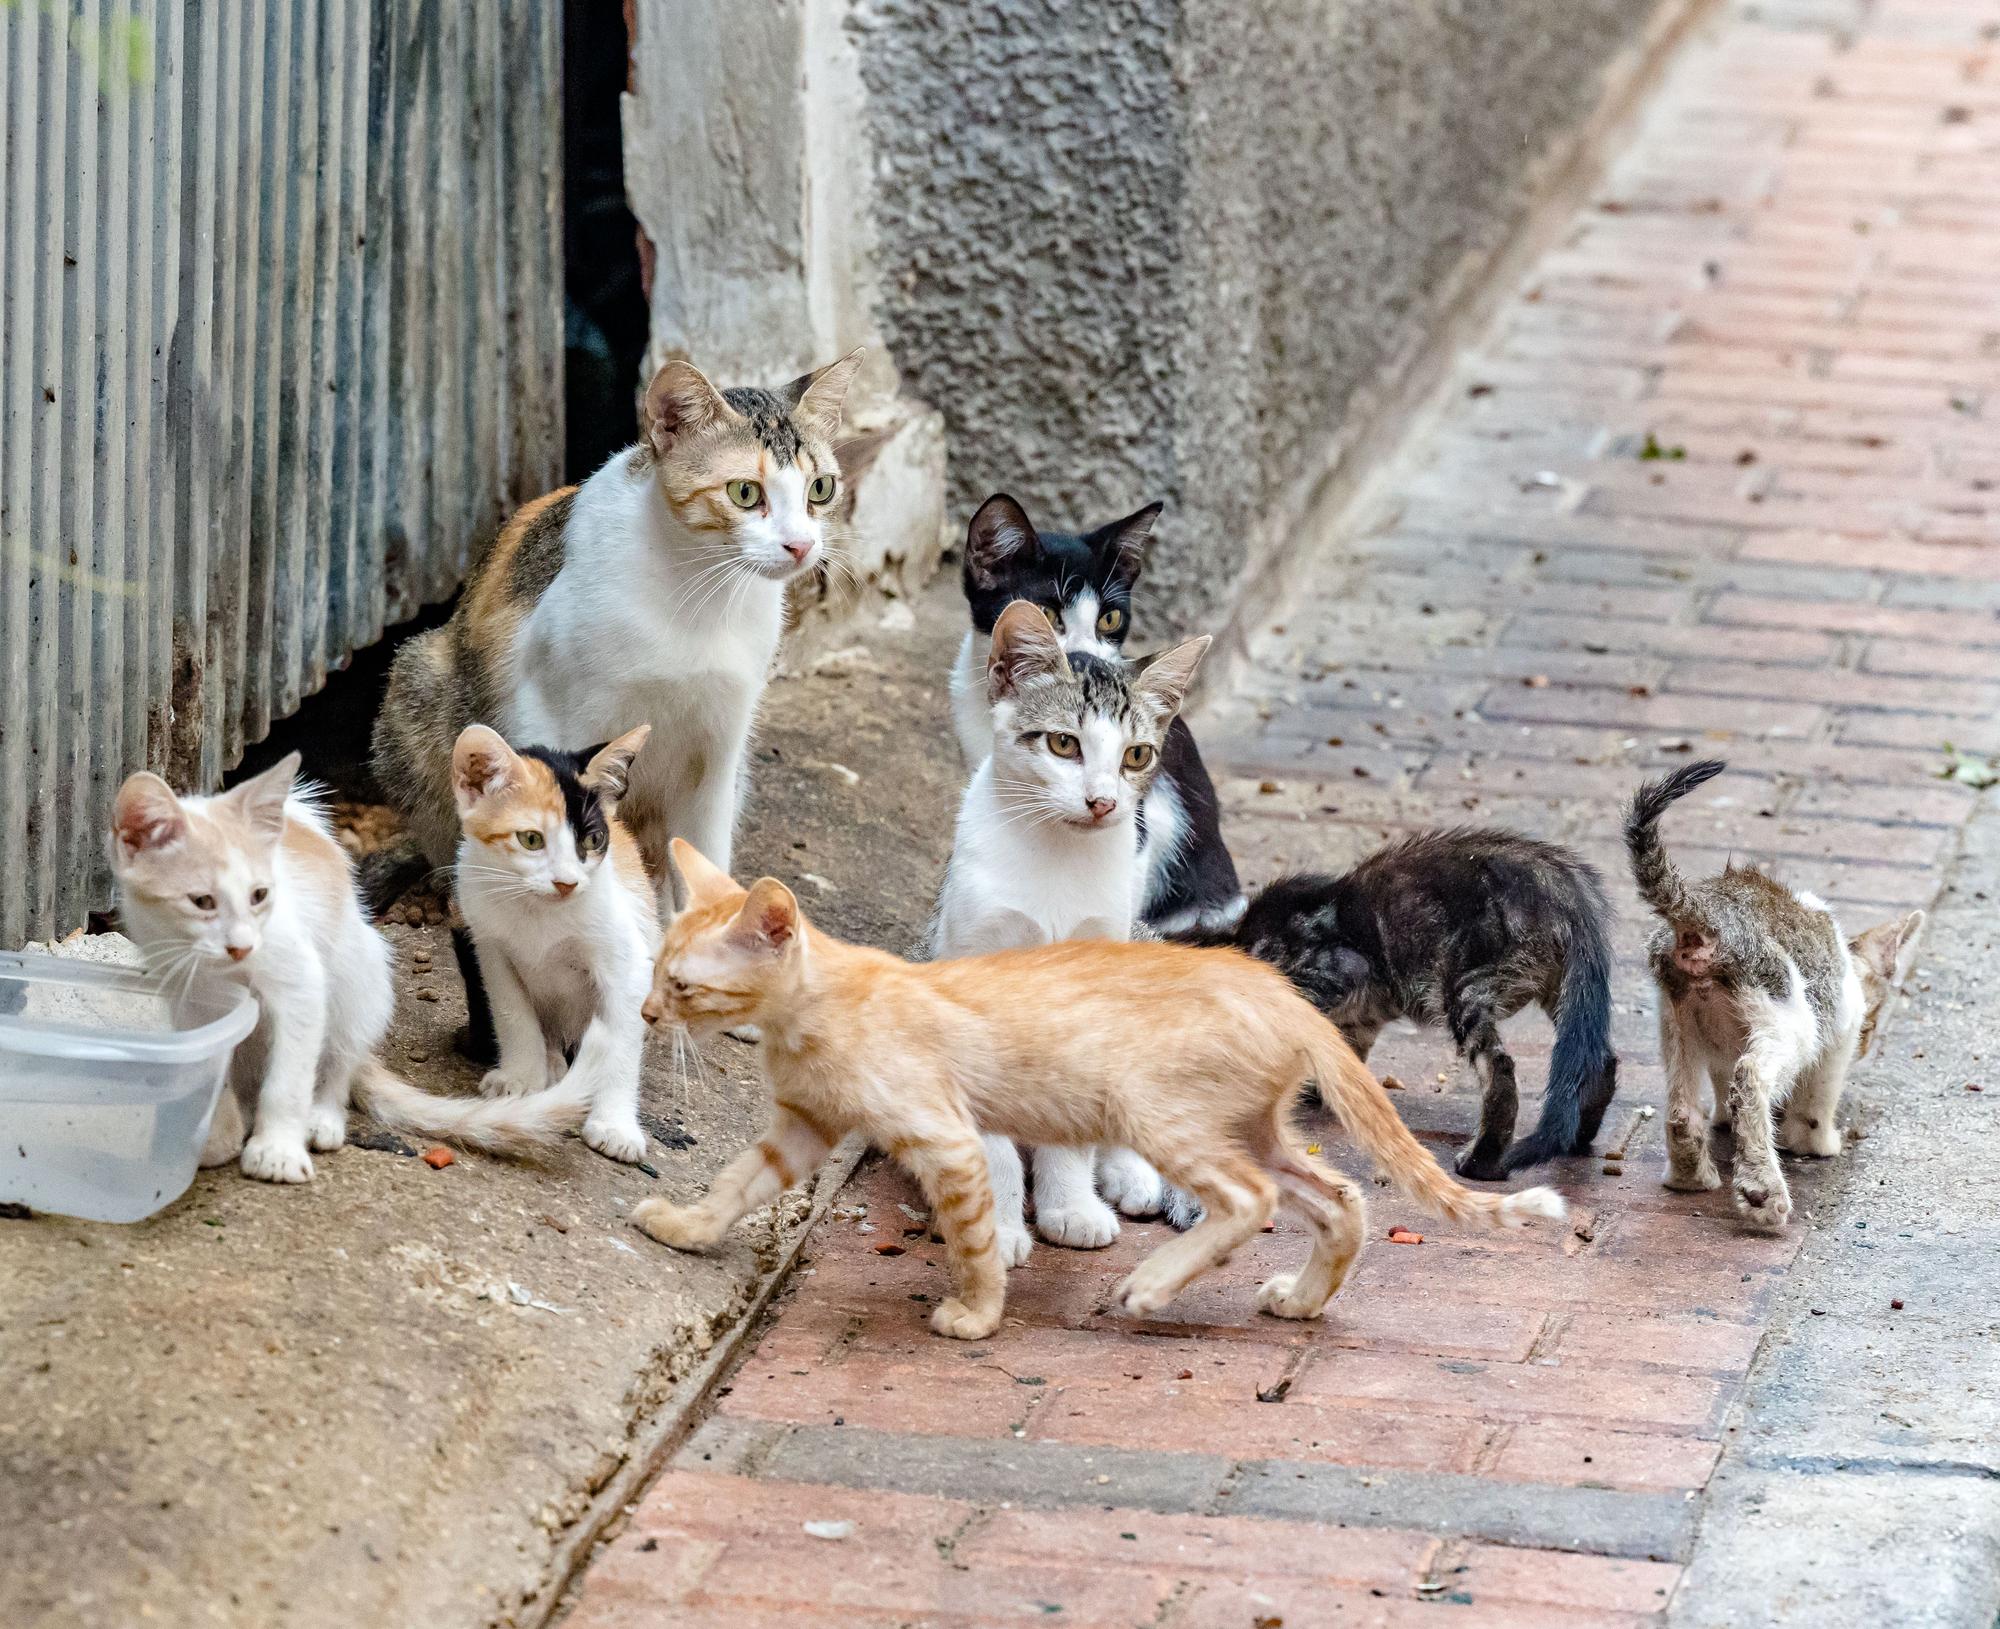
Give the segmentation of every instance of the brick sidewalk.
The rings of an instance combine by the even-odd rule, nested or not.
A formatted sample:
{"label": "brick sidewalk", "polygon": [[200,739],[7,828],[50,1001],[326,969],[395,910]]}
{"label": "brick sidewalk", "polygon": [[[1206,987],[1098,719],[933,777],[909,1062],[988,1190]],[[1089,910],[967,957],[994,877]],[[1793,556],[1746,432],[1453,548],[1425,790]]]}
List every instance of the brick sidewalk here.
{"label": "brick sidewalk", "polygon": [[[1798,1219],[1777,1241],[1739,1232],[1723,1192],[1692,1198],[1658,1187],[1660,1079],[1617,810],[1642,774],[1697,752],[1728,756],[1733,771],[1675,814],[1669,841],[1691,867],[1754,855],[1833,901],[1853,928],[1932,897],[1971,794],[1933,778],[1943,743],[1999,748],[2000,460],[1985,423],[2000,361],[2000,49],[1981,35],[1991,8],[1954,0],[1778,1],[1741,12],[1676,66],[1630,155],[1525,283],[1462,376],[1462,403],[1416,452],[1392,514],[1330,558],[1205,730],[1246,876],[1349,862],[1396,832],[1435,822],[1493,820],[1574,842],[1605,868],[1621,906],[1618,1029],[1624,1088],[1599,1145],[1632,1155],[1558,1165],[1578,1226],[1499,1238],[1454,1235],[1378,1194],[1369,1253],[1321,1326],[1256,1318],[1250,1288],[1300,1242],[1269,1236],[1175,1306],[1176,1322],[1134,1326],[1095,1309],[1158,1230],[1140,1226],[1097,1255],[1038,1247],[995,1339],[970,1348],[929,1337],[922,1316],[945,1282],[907,1182],[880,1166],[865,1169],[734,1386],[589,1574],[572,1627],[931,1624],[1549,1626],[1644,1625],[1666,1608],[1765,1315],[1814,1212],[1825,1171],[1793,1168]],[[1477,1107],[1440,1036],[1388,1036],[1373,1061],[1405,1082],[1401,1108],[1442,1157],[1472,1129]],[[1527,1088],[1546,1059],[1546,1027],[1514,1025]],[[1421,1247],[1379,1242],[1393,1223],[1422,1227]]]}

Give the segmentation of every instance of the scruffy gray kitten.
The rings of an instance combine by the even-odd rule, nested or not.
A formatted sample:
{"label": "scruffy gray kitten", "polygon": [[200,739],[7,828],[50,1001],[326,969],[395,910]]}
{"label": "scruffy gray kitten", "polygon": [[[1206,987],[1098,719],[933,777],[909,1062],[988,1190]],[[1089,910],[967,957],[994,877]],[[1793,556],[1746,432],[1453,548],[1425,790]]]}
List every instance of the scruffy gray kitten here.
{"label": "scruffy gray kitten", "polygon": [[1809,893],[1794,893],[1758,870],[1729,866],[1721,875],[1690,884],[1678,872],[1659,841],[1656,824],[1668,806],[1724,770],[1722,761],[1693,763],[1639,790],[1625,830],[1639,892],[1664,921],[1649,943],[1649,962],[1660,991],[1661,1053],[1669,1084],[1666,1187],[1694,1191],[1720,1186],[1701,1098],[1704,1074],[1714,1092],[1714,1118],[1733,1121],[1736,1143],[1733,1201],[1738,1214],[1755,1227],[1777,1230],[1787,1221],[1792,1202],[1773,1146],[1773,1115],[1784,1111],[1776,1145],[1794,1154],[1831,1157],[1843,1146],[1835,1117],[1848,1068],[1866,1048],[1889,992],[1906,976],[1925,914],[1920,910],[1847,939],[1825,904]]}

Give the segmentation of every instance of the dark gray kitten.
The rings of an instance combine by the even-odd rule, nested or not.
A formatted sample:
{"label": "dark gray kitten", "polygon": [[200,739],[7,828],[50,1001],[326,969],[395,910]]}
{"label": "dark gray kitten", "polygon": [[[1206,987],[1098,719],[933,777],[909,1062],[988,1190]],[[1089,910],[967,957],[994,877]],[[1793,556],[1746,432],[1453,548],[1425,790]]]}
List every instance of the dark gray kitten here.
{"label": "dark gray kitten", "polygon": [[[1340,876],[1304,875],[1279,879],[1255,898],[1232,934],[1201,937],[1197,942],[1234,944],[1281,969],[1342,1030],[1364,1061],[1381,1027],[1397,1018],[1444,1025],[1481,1082],[1484,1093],[1479,1133],[1456,1159],[1460,1175],[1492,1180],[1563,1154],[1586,1154],[1616,1089],[1616,1059],[1610,1040],[1608,909],[1597,872],[1567,849],[1502,829],[1462,828],[1423,833],[1389,846]],[[1557,1031],[1539,1124],[1511,1148],[1518,1106],[1514,1064],[1496,1026],[1531,1002],[1541,1005]]]}

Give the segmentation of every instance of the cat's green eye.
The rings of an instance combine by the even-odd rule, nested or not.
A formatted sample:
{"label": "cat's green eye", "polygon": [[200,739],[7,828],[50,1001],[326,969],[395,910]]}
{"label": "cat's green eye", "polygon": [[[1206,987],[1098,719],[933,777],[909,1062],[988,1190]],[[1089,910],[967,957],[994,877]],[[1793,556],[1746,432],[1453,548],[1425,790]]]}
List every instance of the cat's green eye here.
{"label": "cat's green eye", "polygon": [[1151,744],[1139,743],[1128,747],[1123,754],[1123,766],[1127,771],[1135,773],[1142,772],[1151,766],[1156,755],[1156,750]]}
{"label": "cat's green eye", "polygon": [[211,911],[215,909],[216,903],[214,896],[210,894],[199,894],[189,896],[189,902],[199,911]]}
{"label": "cat's green eye", "polygon": [[821,474],[810,483],[807,490],[808,499],[814,506],[822,506],[831,501],[837,489],[836,477],[831,474]]}
{"label": "cat's green eye", "polygon": [[724,491],[730,502],[740,509],[749,510],[756,508],[763,500],[763,489],[760,483],[747,480],[732,480],[725,484]]}
{"label": "cat's green eye", "polygon": [[1059,758],[1074,760],[1081,757],[1080,742],[1076,736],[1063,732],[1049,732],[1045,738],[1050,751]]}
{"label": "cat's green eye", "polygon": [[516,833],[516,839],[523,850],[530,852],[541,851],[545,846],[545,838],[542,832],[535,830],[522,830]]}
{"label": "cat's green eye", "polygon": [[1107,636],[1115,634],[1124,626],[1125,614],[1122,609],[1114,607],[1105,609],[1100,615],[1097,621],[1098,632]]}

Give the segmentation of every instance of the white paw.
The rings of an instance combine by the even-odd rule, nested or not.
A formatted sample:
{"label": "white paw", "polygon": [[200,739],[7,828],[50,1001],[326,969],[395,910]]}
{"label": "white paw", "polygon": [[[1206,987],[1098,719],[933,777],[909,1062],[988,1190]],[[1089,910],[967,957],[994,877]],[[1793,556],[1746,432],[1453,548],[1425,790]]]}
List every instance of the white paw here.
{"label": "white paw", "polygon": [[1173,1186],[1165,1188],[1162,1211],[1165,1219],[1176,1231],[1186,1231],[1204,1219],[1205,1211],[1200,1201],[1187,1191]]}
{"label": "white paw", "polygon": [[1749,1226],[1767,1231],[1779,1231],[1784,1227],[1791,1210],[1791,1200],[1781,1173],[1774,1167],[1767,1170],[1754,1170],[1737,1173],[1732,1197],[1737,1214]]}
{"label": "white paw", "polygon": [[1093,1194],[1085,1200],[1054,1210],[1037,1210],[1036,1231],[1049,1243],[1070,1248],[1095,1249],[1106,1247],[1116,1240],[1120,1231],[1117,1215]]}
{"label": "white paw", "polygon": [[1781,1147],[1796,1155],[1820,1158],[1832,1158],[1841,1151],[1842,1141],[1837,1126],[1824,1122],[1815,1127],[1802,1119],[1784,1121],[1777,1138]]}
{"label": "white paw", "polygon": [[311,1180],[314,1173],[313,1163],[304,1143],[295,1139],[259,1135],[251,1138],[242,1149],[239,1164],[244,1177],[276,1183],[303,1183]]}
{"label": "white paw", "polygon": [[1323,1310],[1324,1303],[1313,1305],[1308,1298],[1300,1296],[1297,1291],[1298,1273],[1292,1272],[1274,1275],[1259,1287],[1256,1304],[1263,1311],[1277,1317],[1289,1319],[1308,1319],[1318,1317]]}
{"label": "white paw", "polygon": [[479,1084],[479,1090],[482,1095],[489,1098],[511,1097],[528,1095],[540,1089],[538,1084],[521,1079],[496,1066],[486,1072]]}
{"label": "white paw", "polygon": [[1692,1171],[1683,1170],[1670,1163],[1662,1179],[1664,1186],[1674,1191],[1691,1192],[1709,1191],[1721,1186],[1721,1176],[1712,1160],[1704,1156],[1700,1164]]}
{"label": "white paw", "polygon": [[724,1033],[730,1038],[744,1044],[754,1045],[762,1041],[762,1033],[760,1027],[752,1024],[745,1024],[728,1029]]}
{"label": "white paw", "polygon": [[347,1133],[347,1117],[344,1109],[330,1104],[316,1103],[310,1113],[308,1125],[308,1145],[314,1151],[331,1151],[344,1146]]}
{"label": "white paw", "polygon": [[1165,1201],[1166,1185],[1156,1170],[1132,1150],[1119,1148],[1108,1151],[1099,1158],[1097,1171],[1098,1185],[1103,1198],[1128,1217],[1149,1217],[1159,1214]]}
{"label": "white paw", "polygon": [[646,1143],[644,1133],[634,1118],[600,1118],[594,1115],[585,1121],[581,1135],[588,1146],[611,1159],[630,1164],[639,1162],[645,1153]]}
{"label": "white paw", "polygon": [[1018,1223],[999,1225],[996,1229],[996,1246],[1003,1264],[1009,1268],[1021,1266],[1029,1260],[1033,1247],[1033,1239],[1026,1227]]}

